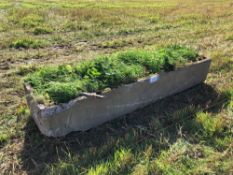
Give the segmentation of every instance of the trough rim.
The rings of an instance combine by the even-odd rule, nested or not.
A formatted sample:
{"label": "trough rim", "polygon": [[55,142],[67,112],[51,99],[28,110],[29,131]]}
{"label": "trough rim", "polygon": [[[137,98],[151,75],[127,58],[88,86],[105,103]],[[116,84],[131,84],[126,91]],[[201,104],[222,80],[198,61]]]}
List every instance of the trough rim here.
{"label": "trough rim", "polygon": [[[105,98],[105,94],[106,95],[117,89],[121,87],[128,86],[130,86],[139,82],[147,80],[157,75],[161,75],[165,74],[169,72],[170,73],[191,67],[193,65],[199,64],[212,61],[211,60],[211,59],[207,57],[203,57],[205,58],[194,62],[188,63],[181,67],[179,67],[174,70],[166,72],[163,71],[156,73],[140,78],[136,81],[131,83],[125,84],[123,84],[115,88],[113,88],[109,91],[105,92],[102,92],[102,94],[90,93],[82,93],[82,95],[70,100],[69,102],[64,103],[54,104],[50,106],[47,106],[43,104],[39,104],[35,99],[35,97],[33,94],[33,88],[28,84],[24,82],[24,87],[29,108],[34,107],[36,107],[39,112],[41,112],[49,110],[53,110],[56,112],[51,115],[41,115],[41,117],[45,117],[46,118],[50,117],[57,113],[59,113],[69,109],[73,107],[72,106],[78,102],[86,100],[90,98]],[[29,101],[33,102],[35,104],[30,103]],[[58,109],[60,110],[55,110]]]}

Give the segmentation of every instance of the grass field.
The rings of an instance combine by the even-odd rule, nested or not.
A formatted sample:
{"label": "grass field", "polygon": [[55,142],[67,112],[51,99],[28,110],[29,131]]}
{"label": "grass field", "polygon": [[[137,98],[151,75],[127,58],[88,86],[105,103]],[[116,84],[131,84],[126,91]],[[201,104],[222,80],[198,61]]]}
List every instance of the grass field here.
{"label": "grass field", "polygon": [[[233,174],[233,4],[232,0],[168,0],[158,1],[146,0],[127,1],[57,0],[1,0],[0,5],[0,174],[86,174],[90,175],[115,174],[132,174],[137,175],[160,174]],[[171,44],[184,44],[197,49],[200,53],[212,58],[212,64],[206,83],[155,103],[121,118],[98,127],[87,132],[74,132],[63,138],[48,138],[41,135],[31,118],[27,107],[22,84],[22,75],[42,65],[56,65],[76,62],[80,60],[94,58],[98,55],[109,54],[128,49],[142,48],[150,50]]]}

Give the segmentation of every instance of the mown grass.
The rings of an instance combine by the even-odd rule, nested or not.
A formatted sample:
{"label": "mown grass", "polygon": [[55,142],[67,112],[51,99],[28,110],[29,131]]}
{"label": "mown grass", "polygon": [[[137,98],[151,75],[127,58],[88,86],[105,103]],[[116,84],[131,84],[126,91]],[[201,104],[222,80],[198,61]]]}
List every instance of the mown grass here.
{"label": "mown grass", "polygon": [[[85,1],[70,0],[66,1],[17,1],[1,0],[0,5],[0,123],[0,174],[104,174],[152,174],[232,174],[233,169],[232,160],[232,103],[233,51],[232,33],[233,23],[233,6],[231,0],[216,0],[212,1],[194,0],[184,1],[186,0],[144,1]],[[42,136],[31,119],[29,111],[26,105],[22,83],[22,75],[33,72],[41,66],[58,66],[63,64],[72,65],[80,60],[96,58],[97,56],[130,49],[139,49],[154,50],[171,44],[178,44],[187,45],[198,50],[199,53],[212,58],[211,69],[206,82],[209,85],[201,85],[182,93],[165,99],[117,120],[105,124],[87,132],[76,132],[69,135],[65,138],[53,139]],[[33,47],[31,43],[26,47],[11,47],[12,43],[26,39],[34,41],[45,41],[44,45]]]}
{"label": "mown grass", "polygon": [[[113,132],[110,138],[107,133],[100,141],[93,141],[84,138],[90,134],[78,134],[79,138],[80,146],[91,142],[92,146],[84,151],[80,151],[78,155],[74,154],[70,154],[72,150],[65,150],[64,155],[66,159],[55,164],[48,170],[50,174],[76,174],[82,173],[87,174],[179,174],[208,174],[215,173],[220,174],[232,171],[232,165],[231,161],[232,153],[232,123],[213,113],[214,109],[220,109],[215,105],[224,99],[225,102],[219,105],[224,108],[224,113],[230,115],[231,109],[228,103],[232,100],[232,96],[213,98],[217,94],[209,87],[201,86],[185,93],[187,98],[191,96],[198,106],[201,104],[199,100],[203,99],[210,95],[215,104],[210,108],[200,108],[195,105],[182,105],[178,108],[168,102],[183,98],[181,94],[176,96],[159,102],[145,109],[150,110],[159,110],[160,112],[156,111],[155,115],[163,115],[158,118],[154,118],[154,115],[150,116],[152,112],[146,115],[145,112],[137,112],[130,115],[126,121],[114,121],[110,124],[91,132],[96,138],[100,133],[109,132]],[[165,114],[158,108],[168,103],[171,110]],[[162,117],[171,116],[170,122]],[[82,171],[83,166],[89,167],[86,171]],[[201,89],[204,89],[208,92],[198,93]],[[74,149],[71,142],[69,149]],[[141,115],[147,116],[142,120]],[[222,122],[216,125],[217,120]],[[104,155],[109,151],[111,154]],[[97,159],[88,158],[93,156]],[[101,144],[102,140],[106,145]],[[74,134],[72,138],[78,136]],[[133,120],[131,117],[137,117]],[[200,118],[206,118],[201,121]],[[111,125],[111,131],[108,130]],[[95,135],[93,132],[98,132]]]}
{"label": "mown grass", "polygon": [[[78,96],[83,92],[100,92],[107,88],[115,88],[123,84],[126,84],[134,82],[138,79],[150,75],[148,74],[158,73],[162,71],[172,71],[179,65],[184,65],[184,64],[192,61],[196,61],[200,58],[197,52],[192,49],[182,46],[175,45],[149,52],[145,50],[137,51],[129,51],[107,56],[100,56],[93,60],[72,65],[61,65],[57,67],[44,67],[37,70],[37,71],[26,76],[25,81],[33,87],[35,95],[48,96],[48,100],[55,103],[64,103]],[[40,102],[43,101],[40,97]]]}

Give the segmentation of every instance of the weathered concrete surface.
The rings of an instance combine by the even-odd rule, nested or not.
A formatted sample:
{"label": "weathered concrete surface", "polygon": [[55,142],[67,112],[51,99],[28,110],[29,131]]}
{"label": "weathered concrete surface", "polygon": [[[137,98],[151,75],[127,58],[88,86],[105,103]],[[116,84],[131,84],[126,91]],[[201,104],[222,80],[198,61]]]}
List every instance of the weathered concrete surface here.
{"label": "weathered concrete surface", "polygon": [[26,87],[28,105],[30,108],[32,116],[41,132],[45,135],[54,137],[63,136],[72,131],[84,131],[108,121],[143,107],[154,101],[184,90],[200,83],[206,79],[210,64],[210,59],[205,59],[203,60],[171,72],[164,72],[139,80],[136,82],[131,84],[123,85],[104,94],[103,97],[99,96],[88,95],[82,96],[70,101],[69,103],[62,104],[50,107],[46,107],[36,103],[31,94],[30,88]]}

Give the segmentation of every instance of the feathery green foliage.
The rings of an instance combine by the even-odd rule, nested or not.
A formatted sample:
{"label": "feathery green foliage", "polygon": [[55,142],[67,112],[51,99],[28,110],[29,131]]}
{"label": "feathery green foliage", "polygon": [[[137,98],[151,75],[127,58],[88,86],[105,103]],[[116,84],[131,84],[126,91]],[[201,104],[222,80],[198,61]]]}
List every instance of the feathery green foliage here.
{"label": "feathery green foliage", "polygon": [[96,58],[95,60],[82,62],[74,66],[68,65],[63,65],[56,67],[44,67],[33,73],[28,75],[25,80],[28,83],[33,87],[38,94],[43,94],[47,93],[53,102],[58,103],[66,102],[74,98],[84,91],[91,92],[97,92],[109,87],[112,88],[125,84],[134,82],[141,77],[164,70],[165,71],[170,71],[174,70],[177,64],[183,64],[189,61],[194,61],[198,58],[198,54],[192,49],[182,46],[173,45],[153,51],[139,50],[126,51],[108,56],[101,56]]}

